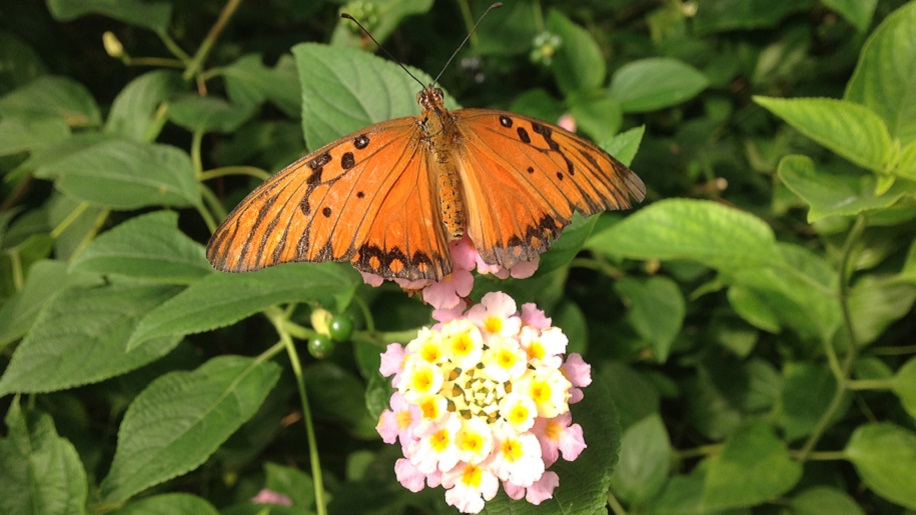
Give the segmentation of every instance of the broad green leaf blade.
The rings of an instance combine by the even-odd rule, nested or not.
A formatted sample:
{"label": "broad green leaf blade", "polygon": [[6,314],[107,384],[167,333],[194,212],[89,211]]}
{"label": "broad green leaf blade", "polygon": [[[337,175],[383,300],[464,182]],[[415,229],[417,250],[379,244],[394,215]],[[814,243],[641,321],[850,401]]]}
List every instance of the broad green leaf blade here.
{"label": "broad green leaf blade", "polygon": [[890,207],[907,194],[905,186],[893,186],[889,191],[875,196],[876,183],[875,176],[871,174],[849,174],[840,172],[832,173],[815,168],[814,162],[808,157],[803,155],[789,155],[781,159],[777,169],[778,176],[789,189],[809,204],[808,221],[814,222],[828,216],[852,216],[865,212],[876,211]]}
{"label": "broad green leaf blade", "polygon": [[536,274],[542,276],[561,268],[565,267],[576,257],[591,234],[598,220],[598,216],[593,216],[586,219],[575,213],[570,224],[564,228],[560,238],[553,242],[549,250],[541,255]]}
{"label": "broad green leaf blade", "polygon": [[8,344],[24,336],[32,326],[41,309],[50,302],[52,298],[70,285],[87,285],[99,282],[99,278],[80,275],[69,276],[67,270],[67,264],[59,261],[46,260],[37,262],[30,267],[23,289],[14,296],[7,300],[0,309],[0,350]]}
{"label": "broad green leaf blade", "polygon": [[159,211],[132,218],[98,237],[71,261],[71,271],[93,272],[105,275],[114,274],[169,284],[189,284],[213,272],[205,256],[204,247],[188,237],[178,229],[178,214],[170,211]]}
{"label": "broad green leaf blade", "polygon": [[658,414],[653,414],[627,429],[622,438],[620,458],[611,482],[611,491],[629,505],[641,505],[657,495],[667,480],[672,457],[671,446],[665,426]]}
{"label": "broad green leaf blade", "polygon": [[23,119],[49,117],[62,119],[70,126],[76,127],[95,126],[100,125],[101,117],[99,107],[86,87],[72,79],[65,77],[45,76],[37,79],[28,84],[17,89],[0,98],[0,116],[18,117]]}
{"label": "broad green leaf blade", "polygon": [[106,502],[118,503],[145,489],[190,471],[200,465],[233,433],[255,413],[280,376],[280,367],[273,363],[237,356],[224,356],[212,359],[194,371],[171,372],[153,381],[131,404],[119,429],[117,449],[109,472],[100,485],[101,494]]}
{"label": "broad green leaf blade", "polygon": [[905,147],[901,151],[897,168],[891,172],[894,174],[912,181],[916,182],[916,140]]}
{"label": "broad green leaf blade", "polygon": [[[793,441],[810,434],[829,405],[837,387],[835,378],[826,365],[810,363],[799,362],[787,364],[783,371],[785,378],[781,394],[781,420],[786,440]],[[852,397],[848,393],[843,400],[843,405],[834,413],[833,421],[840,419],[845,414]]]}
{"label": "broad green leaf blade", "polygon": [[848,300],[850,313],[859,345],[865,345],[871,343],[883,334],[891,324],[904,317],[909,313],[916,299],[916,286],[899,280],[867,276],[861,279],[850,289]]}
{"label": "broad green leaf blade", "polygon": [[160,105],[186,87],[179,72],[164,70],[154,70],[138,77],[126,85],[113,102],[105,127],[106,131],[128,139],[141,142],[149,142],[154,141],[164,121],[156,117],[156,112]]}
{"label": "broad green leaf blade", "polygon": [[[778,248],[783,259],[783,267],[763,269],[745,269],[734,274],[729,280],[733,286],[729,291],[729,299],[737,311],[750,322],[756,324],[758,318],[775,323],[775,328],[759,326],[763,329],[778,333],[781,327],[791,328],[804,337],[829,341],[841,324],[841,313],[833,295],[837,274],[824,258],[800,246],[791,244],[779,244]],[[734,290],[742,290],[739,301],[750,302],[750,306],[737,304],[732,294]],[[745,311],[749,306],[753,309],[753,315],[749,317]]]}
{"label": "broad green leaf blade", "polygon": [[197,333],[227,326],[276,304],[295,302],[317,302],[328,307],[335,307],[338,311],[345,308],[359,281],[349,266],[332,263],[293,263],[240,274],[218,273],[212,274],[188,287],[185,291],[151,311],[143,320],[128,344],[129,349],[148,339],[168,335]]}
{"label": "broad green leaf blade", "polygon": [[871,22],[877,4],[877,0],[823,0],[824,5],[834,10],[842,16],[860,32],[866,32]]}
{"label": "broad green leaf blade", "polygon": [[124,285],[108,285],[94,288],[73,287],[58,294],[41,312],[32,329],[16,350],[0,381],[0,395],[14,392],[25,393],[48,392],[101,381],[138,368],[165,354],[178,344],[180,337],[172,336],[158,338],[139,348],[126,351],[126,343],[142,316],[180,291],[175,287]]}
{"label": "broad green leaf blade", "polygon": [[149,206],[189,207],[200,204],[200,193],[189,156],[184,151],[172,146],[125,141],[105,141],[65,157],[35,171],[36,176],[43,178],[54,178],[57,189],[71,197],[102,207],[123,210],[131,210]]}
{"label": "broad green leaf blade", "polygon": [[636,154],[642,141],[645,131],[645,125],[633,128],[611,137],[599,140],[599,146],[604,150],[626,165],[629,166]]}
{"label": "broad green leaf blade", "polygon": [[574,92],[587,92],[596,90],[604,84],[606,73],[606,64],[600,48],[595,40],[587,30],[573,22],[558,10],[552,8],[547,17],[547,30],[560,37],[561,43],[555,54],[551,67],[559,89],[568,95]]}
{"label": "broad green leaf blade", "polygon": [[[302,92],[302,115],[303,131],[308,147],[315,149],[347,134],[355,132],[369,125],[397,117],[415,116],[421,112],[415,98],[420,86],[396,64],[359,50],[339,48],[310,43],[304,43],[294,47],[292,51],[297,66]],[[417,78],[425,83],[431,83],[432,78],[418,70],[408,67]]]}
{"label": "broad green leaf blade", "polygon": [[899,397],[902,404],[906,410],[912,417],[916,418],[916,358],[910,358],[897,372],[893,379],[892,388],[893,392]]}
{"label": "broad green leaf blade", "polygon": [[620,104],[625,113],[636,113],[653,111],[678,105],[694,97],[707,87],[708,81],[700,71],[680,60],[669,58],[649,58],[628,63],[622,66],[614,73],[610,87],[610,93]]}
{"label": "broad green leaf blade", "polygon": [[617,100],[603,94],[574,94],[567,97],[567,103],[570,114],[576,122],[576,132],[583,133],[595,140],[599,141],[617,133],[623,121],[621,106]]}
{"label": "broad green leaf blade", "polygon": [[231,104],[225,100],[214,96],[205,96],[187,95],[173,102],[169,109],[169,119],[174,123],[194,133],[201,133],[216,132],[227,133],[234,132],[254,114],[256,106],[240,106]]}
{"label": "broad green leaf blade", "polygon": [[587,447],[575,461],[569,462],[561,458],[547,470],[558,473],[559,483],[553,498],[536,505],[510,500],[502,491],[492,501],[488,501],[482,513],[489,515],[542,515],[553,514],[576,515],[593,515],[606,509],[608,487],[617,462],[620,445],[620,428],[617,422],[617,414],[607,386],[599,378],[584,390],[584,400],[571,406],[572,421],[581,425]]}
{"label": "broad green leaf blade", "polygon": [[660,408],[660,394],[648,376],[622,362],[612,361],[606,361],[597,366],[597,374],[607,386],[613,402],[620,417],[620,422],[623,429],[627,429],[644,418],[658,412]]}
{"label": "broad green leaf blade", "polygon": [[789,502],[793,515],[819,515],[827,513],[834,515],[865,515],[865,511],[857,504],[855,500],[846,493],[839,489],[825,486],[816,486],[805,490],[791,498]]}
{"label": "broad green leaf blade", "polygon": [[772,230],[762,220],[741,211],[708,201],[681,199],[671,199],[658,202],[640,210],[606,230],[592,236],[586,247],[603,253],[635,259],[690,259],[725,272],[755,267],[781,265],[782,259],[778,252]]}
{"label": "broad green leaf blade", "polygon": [[70,131],[66,121],[60,118],[39,117],[33,118],[8,117],[0,120],[0,156],[32,151],[50,146],[70,136]]}
{"label": "broad green leaf blade", "polygon": [[156,32],[165,33],[169,24],[172,6],[167,2],[152,2],[137,0],[48,0],[48,7],[53,17],[59,21],[70,21],[87,14],[100,14],[134,25],[146,28]]}
{"label": "broad green leaf blade", "polygon": [[185,493],[170,493],[146,497],[135,502],[131,502],[121,508],[111,512],[111,515],[212,515],[219,515],[218,511],[206,499]]}
{"label": "broad green leaf blade", "polygon": [[869,108],[847,101],[825,98],[780,99],[756,96],[754,100],[803,134],[811,138],[838,155],[858,165],[876,172],[884,172],[890,156],[891,146],[891,139],[884,121]]}
{"label": "broad green leaf blade", "polygon": [[877,494],[894,503],[910,509],[916,509],[916,491],[913,487],[913,479],[916,475],[916,435],[910,430],[888,423],[861,424],[853,433],[845,449],[846,456],[854,465],[865,485]]}
{"label": "broad green leaf blade", "polygon": [[727,441],[720,455],[707,459],[708,465],[704,486],[703,500],[706,507],[712,510],[753,506],[786,493],[797,483],[802,473],[801,465],[790,458],[784,442],[778,439],[767,424],[759,421],[744,427]]}
{"label": "broad green leaf blade", "polygon": [[916,140],[916,72],[916,18],[916,4],[909,2],[886,18],[868,39],[860,55],[859,61],[846,89],[843,99],[864,105],[883,119],[891,136],[900,140],[904,146]]}
{"label": "broad green leaf blade", "polygon": [[85,513],[88,490],[86,473],[75,448],[70,442],[59,436],[51,416],[40,412],[23,412],[16,397],[6,413],[5,421],[8,428],[7,437],[0,439],[0,475],[3,479],[0,483],[0,512],[11,514],[26,514]]}
{"label": "broad green leaf blade", "polygon": [[228,66],[221,68],[222,75],[225,79],[228,96],[233,103],[243,106],[258,105],[268,99],[290,117],[296,117],[302,114],[302,96],[294,60],[290,54],[283,54],[273,68],[268,68],[263,64],[261,55],[247,54]]}
{"label": "broad green leaf blade", "polygon": [[646,279],[624,278],[614,283],[614,288],[623,299],[629,310],[627,318],[637,333],[649,346],[656,361],[663,363],[667,360],[670,349],[682,326],[686,312],[686,303],[676,282],[665,277],[657,276]]}

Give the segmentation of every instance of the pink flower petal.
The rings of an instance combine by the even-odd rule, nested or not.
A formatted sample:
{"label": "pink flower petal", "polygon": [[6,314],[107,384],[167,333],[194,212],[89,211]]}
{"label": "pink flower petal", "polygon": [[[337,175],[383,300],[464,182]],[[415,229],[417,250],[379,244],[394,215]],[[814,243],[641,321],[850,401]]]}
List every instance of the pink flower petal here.
{"label": "pink flower petal", "polygon": [[416,493],[424,489],[426,476],[422,473],[407,459],[401,458],[396,461],[395,468],[396,476],[399,482],[406,488],[412,492]]}
{"label": "pink flower petal", "polygon": [[525,325],[542,330],[549,328],[552,322],[552,318],[546,317],[543,311],[538,309],[534,303],[527,303],[522,305],[521,316],[522,321]]}
{"label": "pink flower petal", "polygon": [[379,370],[383,377],[387,377],[398,373],[401,369],[404,359],[405,354],[403,346],[397,343],[390,343],[387,347],[385,352],[381,354],[381,362]]}
{"label": "pink flower petal", "polygon": [[433,282],[422,291],[422,297],[425,302],[437,309],[448,309],[453,308],[458,305],[462,298],[466,297],[472,290],[474,281],[473,276],[470,271],[458,269],[438,282]]}
{"label": "pink flower petal", "polygon": [[554,472],[550,471],[546,471],[540,479],[527,489],[526,495],[526,499],[530,504],[538,505],[545,500],[553,498],[553,492],[559,484],[559,476]]}

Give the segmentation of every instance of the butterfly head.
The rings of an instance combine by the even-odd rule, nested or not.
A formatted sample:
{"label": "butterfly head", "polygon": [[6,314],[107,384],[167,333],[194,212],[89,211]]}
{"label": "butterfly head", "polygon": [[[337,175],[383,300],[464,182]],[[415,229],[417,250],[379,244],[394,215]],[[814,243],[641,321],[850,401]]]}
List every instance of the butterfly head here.
{"label": "butterfly head", "polygon": [[424,111],[442,110],[444,106],[444,95],[443,90],[431,84],[427,86],[417,94],[417,101]]}

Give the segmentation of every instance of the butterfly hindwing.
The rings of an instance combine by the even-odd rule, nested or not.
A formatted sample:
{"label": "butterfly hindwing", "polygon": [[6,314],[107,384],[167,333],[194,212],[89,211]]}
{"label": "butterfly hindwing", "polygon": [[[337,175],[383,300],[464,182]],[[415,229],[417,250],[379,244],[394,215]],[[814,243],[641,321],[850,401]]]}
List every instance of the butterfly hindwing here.
{"label": "butterfly hindwing", "polygon": [[529,261],[544,251],[570,221],[574,210],[585,216],[602,211],[629,208],[632,200],[642,200],[645,192],[644,184],[632,171],[589,141],[552,124],[514,113],[483,109],[462,109],[454,112],[461,136],[462,147],[457,154],[468,212],[468,234],[484,260],[508,268],[521,261]]}
{"label": "butterfly hindwing", "polygon": [[[357,269],[386,277],[414,279],[440,277],[452,270],[438,213],[436,193],[428,172],[425,149],[418,144],[420,134],[414,118],[401,118],[377,124],[327,145],[299,160],[266,181],[241,202],[215,232],[208,245],[207,257],[214,266],[225,271],[241,272],[296,261],[351,261]],[[419,212],[425,219],[416,220]]]}

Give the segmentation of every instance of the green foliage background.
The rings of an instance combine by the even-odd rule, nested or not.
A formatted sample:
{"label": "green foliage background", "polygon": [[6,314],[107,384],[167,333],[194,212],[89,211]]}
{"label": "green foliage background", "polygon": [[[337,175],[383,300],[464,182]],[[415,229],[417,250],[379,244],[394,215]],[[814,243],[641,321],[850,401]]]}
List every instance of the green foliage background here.
{"label": "green foliage background", "polygon": [[[397,449],[382,445],[373,428],[390,392],[377,371],[380,352],[388,342],[406,342],[429,318],[429,308],[392,287],[368,288],[347,264],[294,264],[237,276],[212,271],[202,247],[225,212],[261,181],[310,149],[371,123],[419,112],[413,98],[419,86],[337,16],[342,9],[356,16],[423,81],[436,74],[486,6],[485,2],[382,0],[353,2],[273,0],[177,2],[130,0],[6,0],[0,8],[0,371],[0,408],[6,417],[0,445],[0,513],[318,513],[425,513],[452,513],[439,490],[410,494],[393,477]],[[574,223],[546,255],[535,277],[517,282],[478,278],[472,299],[497,288],[543,308],[570,337],[570,351],[584,353],[595,379],[577,413],[590,447],[578,462],[562,465],[556,498],[536,508],[497,497],[487,513],[908,513],[916,510],[916,243],[916,3],[897,0],[697,0],[612,0],[569,2],[509,0],[487,18],[440,80],[452,106],[503,108],[553,121],[568,112],[582,132],[632,166],[648,185],[648,200],[632,212],[605,214]],[[247,501],[265,487],[290,496],[293,507],[255,505]]]}

